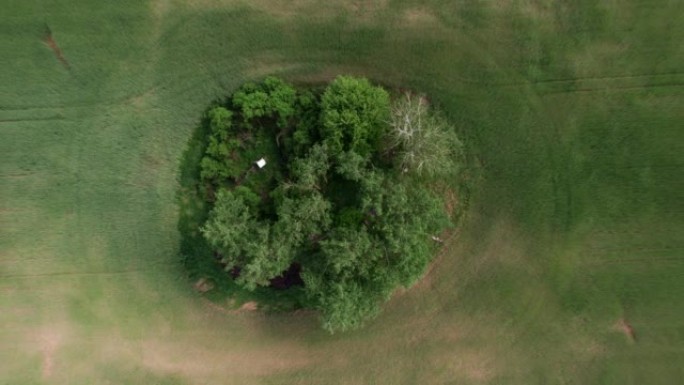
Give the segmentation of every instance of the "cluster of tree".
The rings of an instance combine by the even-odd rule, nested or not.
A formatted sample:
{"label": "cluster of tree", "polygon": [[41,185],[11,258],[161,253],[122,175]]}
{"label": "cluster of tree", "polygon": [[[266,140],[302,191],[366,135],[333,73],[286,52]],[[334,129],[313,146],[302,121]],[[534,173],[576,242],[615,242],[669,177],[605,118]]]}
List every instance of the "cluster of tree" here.
{"label": "cluster of tree", "polygon": [[[331,332],[355,328],[379,312],[379,307],[397,287],[410,285],[423,274],[435,248],[432,238],[450,224],[442,202],[416,174],[441,175],[456,167],[454,153],[459,145],[453,129],[430,113],[422,101],[416,102],[407,95],[392,101],[388,92],[364,79],[341,76],[321,91],[298,90],[279,79],[269,77],[262,83],[245,85],[234,94],[228,105],[214,108],[207,114],[211,131],[205,157],[202,161],[202,179],[214,187],[213,209],[201,230],[206,239],[221,256],[227,270],[239,269],[238,283],[248,289],[265,286],[295,263],[301,266],[301,278],[304,283],[302,303],[320,310],[324,327]],[[281,163],[283,172],[260,182],[271,187],[267,195],[256,193],[264,190],[239,180],[240,170],[235,170],[236,159],[250,146],[238,140],[256,130],[264,130],[277,140],[277,153],[270,156]]]}

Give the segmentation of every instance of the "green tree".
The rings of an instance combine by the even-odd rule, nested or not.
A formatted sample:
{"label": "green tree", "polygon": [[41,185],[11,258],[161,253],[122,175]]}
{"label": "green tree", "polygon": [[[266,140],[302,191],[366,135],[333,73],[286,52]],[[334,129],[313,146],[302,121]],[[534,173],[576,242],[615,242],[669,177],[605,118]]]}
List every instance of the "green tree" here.
{"label": "green tree", "polygon": [[359,210],[366,218],[361,225],[336,227],[331,229],[320,243],[318,252],[305,267],[304,279],[306,292],[321,312],[324,327],[331,332],[348,330],[359,326],[376,315],[381,303],[388,298],[397,286],[410,286],[423,274],[433,254],[434,249],[432,237],[449,225],[449,220],[439,199],[424,188],[407,187],[395,179],[389,179],[376,172],[367,171],[361,181],[362,200]]}
{"label": "green tree", "polygon": [[297,158],[292,161],[290,167],[291,176],[294,181],[294,186],[302,190],[320,190],[322,181],[324,182],[330,166],[330,160],[327,145],[323,144],[316,144],[311,148],[306,157],[302,158]]}
{"label": "green tree", "polygon": [[[237,150],[250,154],[250,160],[258,152],[242,143],[234,144],[236,133],[253,130],[250,135],[265,137],[272,134],[253,123],[277,125],[284,144],[280,154],[287,162],[282,179],[258,179],[268,174],[255,169],[245,182],[231,189],[219,189],[208,219],[201,230],[210,245],[222,255],[227,268],[239,267],[241,271],[236,283],[249,290],[266,285],[296,262],[300,265],[307,305],[320,311],[323,327],[332,332],[357,328],[377,314],[381,305],[398,286],[409,286],[422,276],[435,251],[434,237],[450,224],[442,203],[418,178],[374,165],[383,139],[386,151],[393,155],[401,168],[417,174],[444,175],[454,168],[459,145],[453,129],[437,114],[430,111],[424,100],[408,94],[391,104],[387,92],[363,79],[339,77],[319,96],[310,92],[298,95],[294,88],[275,78],[267,78],[263,83],[245,85],[233,95],[233,104],[240,119],[235,120],[226,108],[211,109],[208,115],[211,134],[206,155],[202,162],[202,172],[214,178],[232,176],[232,153]],[[252,140],[252,146],[258,146],[259,140]]]}
{"label": "green tree", "polygon": [[382,241],[387,263],[380,267],[388,272],[379,274],[389,279],[389,284],[408,286],[422,276],[433,254],[434,249],[432,237],[437,235],[451,224],[442,202],[432,193],[428,189],[408,186],[388,180],[379,198],[366,200],[370,205],[363,208],[380,213],[373,217],[372,230]]}
{"label": "green tree", "polygon": [[289,120],[293,117],[296,110],[296,90],[290,85],[278,78],[274,77],[268,77],[260,84],[249,83],[241,87],[238,91],[234,93],[232,100],[233,104],[240,112],[245,123],[249,124],[253,119],[269,116],[268,117],[276,117],[278,126],[282,128],[287,126]]}
{"label": "green tree", "polygon": [[377,287],[375,277],[371,277],[371,269],[382,257],[381,249],[377,247],[376,242],[364,228],[335,228],[328,234],[328,238],[320,242],[320,250],[313,261],[305,266],[302,276],[307,294],[313,301],[321,314],[323,327],[330,332],[343,331],[356,328],[377,314],[382,298],[382,289]]}
{"label": "green tree", "polygon": [[226,189],[221,189],[216,195],[216,199],[207,221],[201,230],[207,240],[223,257],[223,261],[228,269],[243,265],[247,262],[245,251],[245,240],[255,236],[261,226],[243,197]]}
{"label": "green tree", "polygon": [[322,108],[320,134],[329,147],[331,154],[335,155],[343,151],[353,151],[364,157],[368,157],[373,150],[377,148],[379,141],[384,133],[389,111],[389,95],[384,89],[371,85],[367,79],[341,76],[335,79],[326,89],[322,97],[321,104]]}
{"label": "green tree", "polygon": [[300,246],[310,237],[326,233],[329,229],[332,222],[330,214],[331,206],[330,202],[318,192],[313,192],[305,194],[299,195],[293,197],[285,197],[279,205],[277,211],[278,219],[274,226],[281,234],[287,234],[288,238],[288,242],[296,246]]}
{"label": "green tree", "polygon": [[286,137],[285,140],[288,150],[288,154],[292,155],[295,157],[301,157],[305,156],[309,149],[317,140],[317,134],[320,117],[320,107],[318,98],[310,91],[303,91],[298,96],[296,104],[296,123],[291,137]]}
{"label": "green tree", "polygon": [[245,256],[245,262],[241,267],[241,273],[236,282],[249,290],[254,290],[258,286],[267,286],[271,279],[279,275],[290,266],[293,261],[294,256],[292,244],[286,234],[276,232],[269,226],[262,223],[260,227],[255,230],[251,237],[243,239]]}
{"label": "green tree", "polygon": [[362,179],[364,175],[364,171],[367,163],[367,159],[365,159],[360,155],[352,151],[346,151],[338,154],[337,159],[337,166],[335,170],[338,174],[347,179],[353,181],[358,181]]}
{"label": "green tree", "polygon": [[211,130],[212,136],[220,140],[226,140],[228,137],[228,130],[232,127],[232,123],[233,113],[229,110],[222,106],[218,106],[211,109],[207,112],[207,117],[209,121],[209,125]]}
{"label": "green tree", "polygon": [[322,327],[330,333],[342,332],[359,328],[368,320],[376,316],[380,309],[381,297],[370,295],[371,291],[357,280],[351,279],[336,280],[309,274],[305,271],[302,276],[306,288],[314,293],[312,296],[317,304],[317,308],[321,313]]}
{"label": "green tree", "polygon": [[204,236],[211,245],[221,253],[223,262],[228,270],[238,267],[242,270],[237,282],[249,290],[253,290],[258,286],[268,285],[269,280],[277,276],[291,264],[294,256],[293,251],[294,242],[290,236],[282,227],[274,228],[269,222],[257,220],[251,207],[254,200],[253,193],[245,189],[239,189],[235,192],[223,189],[218,192],[214,207],[211,211],[207,221],[201,230]]}
{"label": "green tree", "polygon": [[224,107],[219,106],[211,109],[207,112],[207,119],[210,131],[207,148],[200,164],[201,168],[201,178],[205,181],[210,181],[235,177],[239,172],[231,161],[230,158],[231,153],[239,147],[239,142],[233,136],[231,130],[233,127],[233,113]]}

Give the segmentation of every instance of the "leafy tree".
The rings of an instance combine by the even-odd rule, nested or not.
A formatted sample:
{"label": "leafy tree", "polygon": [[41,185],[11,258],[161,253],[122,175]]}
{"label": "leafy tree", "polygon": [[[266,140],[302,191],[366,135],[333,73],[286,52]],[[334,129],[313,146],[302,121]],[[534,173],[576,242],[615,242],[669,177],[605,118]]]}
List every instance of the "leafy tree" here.
{"label": "leafy tree", "polygon": [[233,95],[233,103],[239,110],[245,123],[247,123],[253,119],[265,116],[269,113],[269,97],[268,93],[255,85],[249,84],[244,86]]}
{"label": "leafy tree", "polygon": [[[365,80],[344,76],[336,78],[322,93],[300,92],[277,78],[267,78],[262,83],[244,85],[232,97],[233,112],[223,107],[211,109],[207,116],[211,133],[202,166],[202,177],[218,187],[213,209],[201,230],[208,243],[222,255],[226,268],[240,267],[240,275],[235,282],[249,290],[266,285],[296,262],[300,267],[306,304],[320,311],[323,327],[330,332],[349,330],[358,327],[378,313],[381,305],[398,286],[408,286],[422,275],[434,252],[432,237],[450,225],[443,204],[414,174],[444,175],[458,165],[455,161],[459,145],[453,129],[438,115],[430,111],[423,99],[407,94],[390,105],[389,93]],[[254,169],[238,178],[240,165],[232,159],[235,154],[251,159],[264,151],[263,140],[276,132],[283,137],[284,147],[277,142],[280,159],[288,160],[281,179],[268,177],[268,170]],[[382,146],[406,173],[374,165]],[[237,137],[246,133],[252,137],[251,142],[238,141]],[[277,155],[269,167],[277,167]],[[221,179],[233,178],[232,184]]]}
{"label": "leafy tree", "polygon": [[259,206],[261,202],[260,197],[249,188],[245,186],[236,186],[232,191],[233,196],[234,195],[235,199],[242,201],[249,209],[250,213],[254,214],[255,216],[258,211]]}
{"label": "leafy tree", "polygon": [[249,290],[253,290],[258,286],[265,286],[269,284],[269,280],[277,276],[287,269],[292,262],[294,257],[292,245],[288,240],[287,234],[274,232],[272,228],[262,224],[260,228],[256,229],[252,237],[244,240],[245,246],[246,263],[242,267],[241,272],[237,282]]}
{"label": "leafy tree", "polygon": [[201,231],[210,244],[222,254],[224,262],[228,269],[243,265],[248,261],[245,254],[245,240],[255,235],[261,226],[254,216],[244,198],[230,190],[222,189],[217,193],[215,202],[208,219]]}
{"label": "leafy tree", "polygon": [[321,118],[322,124],[320,128],[322,137],[331,151],[335,155],[343,151],[353,151],[366,158],[377,147],[378,143],[384,132],[389,110],[389,95],[384,89],[371,85],[368,80],[344,76],[340,76],[329,85],[323,95],[321,103],[322,111]]}
{"label": "leafy tree", "polygon": [[278,117],[277,125],[282,128],[287,125],[289,119],[293,117],[296,109],[295,105],[296,99],[296,92],[294,88],[280,79],[275,77],[267,77],[263,83],[265,88],[269,96],[269,111]]}
{"label": "leafy tree", "polygon": [[203,234],[210,244],[220,252],[227,270],[237,267],[241,267],[241,272],[238,282],[248,289],[253,290],[258,286],[268,285],[269,280],[278,275],[292,263],[293,255],[293,243],[289,235],[280,228],[272,229],[270,222],[258,221],[250,208],[251,201],[255,200],[249,191],[242,190],[238,193],[223,189],[218,192],[215,204],[206,223],[201,230]]}
{"label": "leafy tree", "polygon": [[422,275],[432,257],[433,246],[431,242],[431,238],[450,225],[450,220],[444,209],[442,202],[427,189],[414,187],[392,182],[387,182],[384,187],[380,201],[380,208],[375,210],[382,213],[376,216],[372,228],[382,240],[388,262],[386,266],[392,274],[391,280],[392,284],[410,285]]}
{"label": "leafy tree", "polygon": [[382,298],[382,289],[377,286],[369,268],[382,258],[382,252],[376,245],[376,241],[364,228],[350,228],[340,227],[332,230],[326,240],[320,242],[320,252],[315,256],[315,260],[305,266],[302,276],[305,283],[305,291],[321,312],[323,327],[330,332],[343,331],[359,327],[367,320],[377,314]]}
{"label": "leafy tree", "polygon": [[358,328],[367,320],[374,317],[379,313],[382,297],[371,295],[372,291],[365,287],[363,282],[353,279],[335,280],[309,273],[305,271],[301,274],[307,290],[312,292],[311,296],[317,304],[317,308],[321,311],[322,327],[331,333],[342,332]]}
{"label": "leafy tree", "polygon": [[219,106],[211,109],[207,112],[207,119],[209,123],[210,132],[209,141],[205,154],[201,162],[201,179],[208,180],[223,179],[233,177],[239,173],[228,159],[231,153],[238,148],[239,142],[231,135],[233,113],[224,107]]}
{"label": "leafy tree", "polygon": [[320,250],[315,263],[308,264],[306,272],[306,293],[314,299],[322,313],[324,327],[331,332],[357,327],[377,313],[380,304],[399,285],[408,286],[422,275],[431,258],[433,250],[430,238],[449,225],[449,220],[440,201],[425,189],[408,188],[395,180],[386,179],[377,173],[368,172],[362,182],[363,199],[360,211],[366,213],[367,219],[360,228],[337,227],[331,230],[326,240],[320,242]]}
{"label": "leafy tree", "polygon": [[336,172],[343,177],[349,180],[358,181],[362,179],[367,162],[367,160],[357,153],[352,151],[338,153]]}
{"label": "leafy tree", "polygon": [[324,180],[330,167],[330,163],[327,146],[323,143],[312,146],[306,158],[297,158],[292,161],[290,169],[292,177],[295,181],[294,187],[304,190],[320,190],[321,186],[321,181]]}
{"label": "leafy tree", "polygon": [[221,106],[216,107],[208,111],[207,116],[210,125],[211,131],[213,136],[220,140],[226,140],[228,137],[228,131],[232,126],[232,121],[233,113],[229,110]]}
{"label": "leafy tree", "polygon": [[332,221],[330,215],[331,205],[329,201],[318,192],[314,192],[309,194],[298,196],[294,198],[286,197],[280,204],[277,211],[278,219],[274,226],[282,234],[286,234],[289,238],[288,242],[298,246],[304,242],[311,236],[325,233],[330,227]]}
{"label": "leafy tree", "polygon": [[241,112],[244,122],[248,123],[253,119],[267,116],[276,117],[278,126],[282,128],[286,126],[289,119],[293,117],[296,109],[296,90],[291,86],[280,79],[275,77],[267,77],[262,83],[258,84],[249,83],[241,87],[233,96],[232,100],[234,105]]}

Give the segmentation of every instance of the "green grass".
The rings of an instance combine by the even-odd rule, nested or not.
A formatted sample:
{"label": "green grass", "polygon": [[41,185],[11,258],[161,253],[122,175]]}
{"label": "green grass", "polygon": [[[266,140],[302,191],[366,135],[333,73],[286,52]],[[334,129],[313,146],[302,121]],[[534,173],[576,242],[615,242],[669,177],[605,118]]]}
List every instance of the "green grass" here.
{"label": "green grass", "polygon": [[[0,383],[294,384],[674,384],[682,381],[684,353],[684,187],[682,171],[684,104],[684,29],[676,16],[684,14],[684,5],[673,1],[491,2],[417,1],[297,3],[193,1],[39,3],[13,0],[4,3],[0,39],[0,249]],[[194,293],[180,262],[179,209],[180,161],[204,108],[245,81],[274,73],[296,81],[316,82],[344,73],[368,76],[386,85],[411,87],[428,93],[458,126],[468,148],[471,203],[458,236],[450,242],[426,280],[392,300],[378,319],[355,333],[327,336],[308,312],[291,315],[221,312]],[[41,40],[47,23],[71,68],[66,70]],[[622,316],[633,326],[637,339],[632,341],[614,326]]]}

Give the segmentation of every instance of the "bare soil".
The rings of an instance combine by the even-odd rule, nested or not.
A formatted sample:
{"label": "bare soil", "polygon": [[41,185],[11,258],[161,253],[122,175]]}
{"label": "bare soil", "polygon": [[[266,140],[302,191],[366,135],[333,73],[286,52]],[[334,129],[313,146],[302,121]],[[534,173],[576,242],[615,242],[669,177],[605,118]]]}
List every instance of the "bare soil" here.
{"label": "bare soil", "polygon": [[36,343],[41,355],[41,367],[42,377],[45,379],[52,377],[55,371],[55,362],[56,354],[63,342],[65,330],[61,327],[46,327],[41,330],[35,331]]}
{"label": "bare soil", "polygon": [[70,63],[66,59],[61,49],[57,44],[54,38],[51,33],[47,33],[44,39],[44,43],[49,47],[50,47],[53,52],[59,61],[67,70],[70,69]]}
{"label": "bare soil", "polygon": [[197,291],[201,293],[205,293],[213,289],[215,284],[208,279],[206,278],[201,278],[196,282],[194,286]]}
{"label": "bare soil", "polygon": [[625,318],[622,318],[617,321],[615,327],[626,335],[629,339],[629,340],[633,342],[636,341],[636,334],[633,327]]}
{"label": "bare soil", "polygon": [[250,301],[245,303],[238,309],[241,311],[254,311],[258,309],[258,305],[257,303],[253,301]]}

